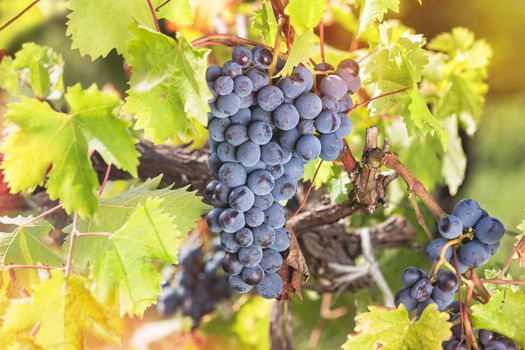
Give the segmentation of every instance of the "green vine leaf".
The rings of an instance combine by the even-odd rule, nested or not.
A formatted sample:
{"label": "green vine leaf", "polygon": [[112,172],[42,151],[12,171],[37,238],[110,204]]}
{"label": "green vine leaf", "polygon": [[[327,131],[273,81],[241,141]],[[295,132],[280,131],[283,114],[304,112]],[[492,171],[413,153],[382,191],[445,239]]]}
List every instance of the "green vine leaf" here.
{"label": "green vine leaf", "polygon": [[347,341],[342,347],[346,350],[371,350],[375,349],[388,350],[407,350],[418,349],[441,350],[441,343],[449,338],[451,333],[450,331],[451,323],[447,322],[448,316],[446,313],[439,313],[435,305],[431,305],[425,309],[421,317],[416,321],[411,321],[407,312],[403,306],[393,310],[389,310],[377,307],[370,307],[370,312],[364,313],[356,317],[356,334],[350,335]]}
{"label": "green vine leaf", "polygon": [[290,18],[290,23],[294,29],[297,35],[301,35],[306,32],[312,30],[320,22],[324,15],[327,4],[327,0],[290,0],[284,11]]}
{"label": "green vine leaf", "polygon": [[263,42],[270,46],[274,46],[275,39],[277,34],[278,24],[274,14],[270,3],[266,0],[262,2],[262,6],[260,10],[255,11],[252,26],[259,31],[260,34],[263,39]]}
{"label": "green vine leaf", "polygon": [[485,329],[494,331],[507,337],[513,340],[521,347],[525,347],[525,334],[523,331],[523,326],[525,323],[525,294],[520,291],[513,291],[508,289],[505,291],[499,291],[492,295],[490,301],[486,304],[480,304],[472,306],[472,318],[473,326],[478,329]]}
{"label": "green vine leaf", "polygon": [[38,322],[39,326],[35,339],[36,343],[46,349],[55,348],[84,349],[84,332],[88,332],[100,339],[110,344],[119,344],[120,340],[115,328],[108,317],[108,310],[94,299],[90,292],[85,286],[86,281],[82,278],[77,276],[72,276],[66,279],[63,273],[54,271],[51,279],[43,281],[35,288],[35,292],[32,298],[12,300],[3,318],[4,322],[0,330],[2,334],[18,333],[32,330]]}
{"label": "green vine leaf", "polygon": [[188,133],[197,133],[199,126],[206,125],[209,108],[207,101],[212,97],[205,78],[209,49],[195,49],[181,37],[176,41],[169,37],[146,28],[135,25],[133,29],[135,36],[129,43],[128,61],[133,67],[133,74],[130,80],[130,88],[124,109],[126,113],[134,114],[137,121],[136,128],[144,129],[146,136],[158,143],[174,138],[185,139]]}
{"label": "green vine leaf", "polygon": [[95,85],[84,91],[79,84],[68,89],[65,98],[70,107],[70,113],[66,114],[52,109],[49,104],[33,99],[22,97],[20,102],[8,105],[7,121],[19,127],[8,135],[0,149],[5,155],[1,167],[4,171],[5,178],[13,193],[32,189],[38,185],[43,185],[47,175],[46,188],[51,199],[59,199],[68,213],[75,211],[82,216],[93,214],[99,205],[95,191],[98,186],[98,179],[89,159],[89,148],[98,151],[107,163],[111,163],[136,177],[139,153],[134,148],[135,141],[127,132],[128,123],[115,115],[122,103],[116,96],[99,91]]}
{"label": "green vine leaf", "polygon": [[[63,265],[63,260],[57,256],[43,243],[42,239],[49,234],[53,227],[50,223],[44,220],[40,220],[33,223],[26,224],[32,217],[20,216],[13,218],[2,216],[0,222],[13,230],[4,232],[0,232],[0,267],[4,268],[8,265],[12,264],[21,265],[35,265],[40,264],[50,266],[59,266]],[[17,282],[25,286],[30,286],[37,283],[39,279],[37,271],[28,269],[21,269],[16,272],[17,278]]]}
{"label": "green vine leaf", "polygon": [[295,37],[288,57],[284,67],[279,73],[281,76],[286,76],[292,73],[294,67],[295,67],[301,63],[305,63],[306,64],[309,60],[314,50],[316,41],[316,37],[312,30],[308,30],[299,35]]}
{"label": "green vine leaf", "polygon": [[461,139],[458,133],[458,122],[456,116],[453,116],[443,120],[443,123],[448,139],[447,151],[443,154],[442,168],[441,172],[446,183],[449,189],[449,193],[453,196],[456,195],[460,185],[462,184],[465,177],[465,173],[467,164],[467,159],[463,149]]}
{"label": "green vine leaf", "polygon": [[357,5],[360,9],[359,24],[358,35],[362,34],[365,30],[371,26],[376,22],[381,22],[388,11],[393,11],[397,13],[399,12],[399,0],[358,0]]}

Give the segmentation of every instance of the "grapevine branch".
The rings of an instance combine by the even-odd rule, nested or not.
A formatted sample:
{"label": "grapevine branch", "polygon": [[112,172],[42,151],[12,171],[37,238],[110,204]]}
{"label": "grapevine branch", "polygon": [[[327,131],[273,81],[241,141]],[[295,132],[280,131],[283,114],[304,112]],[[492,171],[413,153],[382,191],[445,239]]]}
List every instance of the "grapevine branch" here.
{"label": "grapevine branch", "polygon": [[151,0],[146,0],[148,4],[150,11],[152,15],[153,19],[157,32],[161,33],[161,31],[156,13],[155,8],[154,8],[152,3]]}
{"label": "grapevine branch", "polygon": [[6,28],[14,22],[28,11],[39,2],[42,0],[35,0],[32,2],[20,12],[0,27],[0,31],[4,30]]}

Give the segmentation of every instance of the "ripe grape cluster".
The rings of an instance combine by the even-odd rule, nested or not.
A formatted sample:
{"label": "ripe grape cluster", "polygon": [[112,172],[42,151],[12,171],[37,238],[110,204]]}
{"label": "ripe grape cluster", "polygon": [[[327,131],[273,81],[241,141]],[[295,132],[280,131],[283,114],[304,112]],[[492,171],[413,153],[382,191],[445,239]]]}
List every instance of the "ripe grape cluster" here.
{"label": "ripe grape cluster", "polygon": [[[517,346],[514,341],[502,335],[492,331],[483,329],[478,330],[474,329],[473,332],[477,340],[479,350],[517,350]],[[456,324],[451,329],[453,338],[442,343],[442,350],[467,350],[468,348],[466,342],[463,338],[461,324]],[[459,309],[459,303],[455,302],[453,309],[451,309],[451,313],[449,321],[453,322],[460,318]]]}
{"label": "ripe grape cluster", "polygon": [[162,295],[158,298],[157,309],[162,316],[172,316],[177,310],[181,310],[183,315],[191,317],[195,327],[198,326],[203,316],[213,311],[217,303],[230,297],[231,293],[227,277],[219,272],[219,268],[225,254],[217,238],[205,250],[203,245],[196,241],[191,241],[181,247],[179,254],[179,266],[169,265],[163,271],[163,276],[165,281],[162,285]]}
{"label": "ripe grape cluster", "polygon": [[437,304],[439,310],[443,311],[451,307],[454,301],[455,293],[459,287],[460,283],[456,275],[449,271],[438,271],[435,281],[431,281],[425,271],[414,267],[410,267],[405,270],[402,277],[404,286],[395,296],[395,305],[403,304],[408,313],[416,309],[418,317],[428,305]]}
{"label": "ripe grape cluster", "polygon": [[283,262],[283,256],[289,248],[291,237],[285,226],[287,215],[284,204],[295,195],[298,181],[303,177],[305,164],[319,157],[328,161],[336,159],[343,149],[342,139],[351,133],[352,124],[346,113],[354,106],[350,95],[359,89],[360,81],[358,77],[359,67],[354,60],[343,60],[336,69],[328,65],[320,66],[313,72],[305,66],[297,66],[288,77],[274,78],[270,77],[274,60],[272,52],[263,46],[257,46],[251,50],[243,46],[233,48],[232,59],[221,67],[216,65],[208,67],[206,77],[213,96],[209,102],[211,111],[208,125],[211,153],[208,164],[216,179],[209,183],[206,190],[214,208],[208,215],[207,222],[212,231],[219,233],[222,246],[226,253],[222,266],[229,275],[229,281],[234,290],[243,293],[250,291],[254,285],[258,294],[270,300],[282,294],[283,282],[278,272]]}
{"label": "ripe grape cluster", "polygon": [[[451,265],[457,268],[459,273],[463,274],[469,269],[476,268],[486,263],[492,255],[496,253],[500,246],[500,242],[505,232],[504,225],[497,219],[488,215],[477,202],[471,199],[463,199],[457,203],[452,214],[444,216],[438,223],[438,230],[442,238],[432,240],[427,247],[426,252],[429,259],[434,263],[439,261],[440,254],[445,245],[450,240],[461,238],[461,242],[453,247],[449,247],[445,252],[445,258],[449,261]],[[456,249],[456,260],[454,257],[454,253],[453,249]]]}

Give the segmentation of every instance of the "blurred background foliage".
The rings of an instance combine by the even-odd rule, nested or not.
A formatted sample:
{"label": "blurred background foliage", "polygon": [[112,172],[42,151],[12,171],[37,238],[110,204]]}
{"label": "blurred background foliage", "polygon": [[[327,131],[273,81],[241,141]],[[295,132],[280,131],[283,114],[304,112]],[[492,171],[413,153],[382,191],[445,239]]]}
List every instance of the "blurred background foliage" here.
{"label": "blurred background foliage", "polygon": [[[461,134],[468,161],[465,180],[455,199],[450,198],[446,188],[439,188],[434,192],[444,209],[450,211],[458,198],[467,197],[475,198],[493,215],[501,219],[511,232],[505,239],[499,254],[492,260],[490,267],[500,267],[515,242],[516,226],[525,218],[525,138],[523,134],[525,127],[525,45],[522,45],[525,32],[525,2],[521,0],[502,0],[497,2],[486,0],[426,0],[421,7],[416,0],[401,1],[400,14],[389,14],[389,18],[398,19],[428,39],[458,26],[470,28],[477,38],[485,39],[493,48],[493,57],[489,70],[489,92],[479,128],[473,138]],[[219,310],[216,316],[208,317],[197,334],[188,339],[179,335],[189,329],[178,319],[160,322],[154,311],[148,313],[143,321],[127,321],[129,337],[124,336],[125,344],[147,348],[149,341],[140,340],[140,335],[153,332],[146,322],[156,322],[153,333],[160,333],[169,343],[152,341],[152,349],[186,348],[191,349],[268,349],[268,330],[269,304],[263,300],[246,298],[236,302],[234,310]],[[103,86],[110,84],[123,94],[127,85],[127,70],[122,59],[113,52],[104,59],[98,59],[93,62],[87,57],[80,57],[78,50],[70,50],[70,41],[65,35],[65,10],[63,2],[58,0],[43,0],[16,23],[0,33],[0,46],[8,54],[14,54],[24,42],[31,41],[51,47],[63,55],[65,62],[64,80],[67,86],[79,82],[86,88],[93,83]],[[366,310],[366,306],[378,300],[380,293],[373,286],[357,293],[346,293],[335,297],[331,304],[332,309],[342,306],[347,308],[348,314],[336,320],[325,320],[320,318],[321,299],[314,293],[306,292],[304,302],[293,302],[295,346],[299,349],[307,349],[319,337],[317,349],[338,349],[352,328],[354,312]],[[223,0],[193,0],[196,17],[195,25],[189,28],[172,28],[168,25],[165,30],[183,30],[189,39],[217,30],[221,26],[234,26],[239,24],[239,17],[251,13],[254,4]],[[399,276],[404,268],[425,261],[420,253],[412,249],[382,251],[378,257],[391,288],[397,290],[401,283]],[[328,44],[341,50],[348,50],[353,44],[353,34],[345,29],[352,25],[350,18],[326,18],[326,39]],[[20,0],[0,0],[0,24],[5,22],[30,2]],[[514,265],[509,271],[514,277],[523,279],[525,274]],[[360,225],[364,219],[357,215],[352,218],[352,224]],[[391,213],[386,210],[377,214],[375,221]],[[223,53],[220,49],[214,51],[214,58],[220,60]],[[6,101],[0,97],[0,117]],[[407,215],[413,215],[410,210],[397,209]]]}

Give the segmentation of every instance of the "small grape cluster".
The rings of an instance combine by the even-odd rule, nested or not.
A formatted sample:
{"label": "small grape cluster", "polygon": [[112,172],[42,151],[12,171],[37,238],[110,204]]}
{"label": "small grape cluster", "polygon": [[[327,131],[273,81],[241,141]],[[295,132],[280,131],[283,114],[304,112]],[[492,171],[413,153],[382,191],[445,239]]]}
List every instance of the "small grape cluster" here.
{"label": "small grape cluster", "polygon": [[227,277],[219,272],[219,268],[225,254],[217,238],[209,246],[206,252],[203,245],[196,241],[191,241],[181,247],[179,254],[179,266],[169,265],[163,271],[163,276],[165,281],[162,285],[162,295],[158,298],[157,309],[160,314],[167,317],[173,315],[179,308],[183,315],[191,317],[195,327],[199,325],[202,318],[207,314],[213,311],[217,303],[230,297],[231,293]]}
{"label": "small grape cluster", "polygon": [[343,149],[342,139],[351,133],[352,124],[346,113],[354,106],[350,94],[358,90],[360,85],[358,64],[352,60],[345,60],[335,69],[325,64],[322,71],[315,73],[303,66],[295,67],[289,76],[282,78],[271,78],[272,65],[276,62],[281,64],[266,47],[258,46],[250,50],[244,46],[238,46],[233,49],[232,58],[221,67],[216,65],[208,67],[206,77],[213,96],[209,102],[211,111],[208,125],[211,153],[208,164],[216,179],[209,183],[206,190],[214,208],[208,215],[207,221],[210,229],[220,234],[221,244],[227,253],[223,262],[223,269],[230,274],[229,281],[234,290],[243,293],[250,291],[255,286],[257,293],[265,298],[271,299],[281,295],[284,283],[278,273],[291,241],[291,237],[285,226],[287,215],[284,204],[295,195],[298,181],[303,177],[305,164],[319,158],[330,161],[336,159]]}
{"label": "small grape cluster", "polygon": [[404,286],[395,296],[395,306],[402,304],[409,313],[416,309],[419,317],[428,305],[437,304],[439,310],[443,311],[451,307],[454,301],[455,293],[460,285],[459,281],[456,275],[449,271],[439,271],[434,281],[430,279],[425,271],[414,267],[410,267],[405,270],[402,277]]}
{"label": "small grape cluster", "polygon": [[[504,235],[505,231],[504,225],[497,219],[488,215],[477,202],[471,199],[463,199],[457,203],[452,214],[444,216],[438,223],[438,231],[442,237],[432,240],[428,245],[426,251],[428,257],[433,263],[437,263],[440,257],[440,253],[449,240],[461,238],[460,244],[455,245],[457,248],[450,247],[445,250],[445,258],[449,261],[451,265],[457,268],[459,273],[463,274],[469,269],[476,268],[486,263],[498,250],[500,246],[500,242]],[[455,255],[453,249],[457,249]]]}
{"label": "small grape cluster", "polygon": [[[502,335],[492,331],[483,329],[478,330],[474,329],[473,332],[477,340],[479,350],[517,350],[517,346],[514,341]],[[451,328],[452,334],[452,339],[442,342],[442,350],[467,350],[468,348],[464,340],[463,340],[461,324],[456,324]],[[460,318],[459,307],[459,303],[455,301],[453,309],[452,307],[449,322],[454,322]]]}

